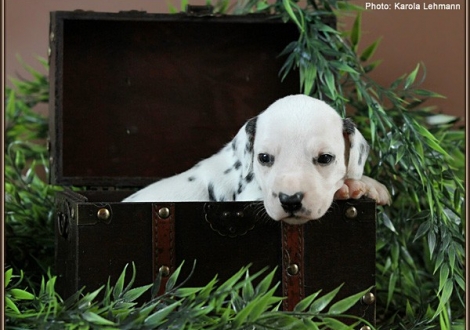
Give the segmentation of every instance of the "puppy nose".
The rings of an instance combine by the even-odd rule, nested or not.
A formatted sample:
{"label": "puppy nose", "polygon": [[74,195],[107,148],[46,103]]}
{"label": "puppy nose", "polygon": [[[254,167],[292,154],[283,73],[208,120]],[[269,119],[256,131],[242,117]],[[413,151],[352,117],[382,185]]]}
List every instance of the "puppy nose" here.
{"label": "puppy nose", "polygon": [[288,195],[283,193],[279,193],[279,199],[282,207],[286,212],[291,213],[292,213],[299,210],[302,206],[302,200],[304,196],[303,192],[298,192],[292,195]]}

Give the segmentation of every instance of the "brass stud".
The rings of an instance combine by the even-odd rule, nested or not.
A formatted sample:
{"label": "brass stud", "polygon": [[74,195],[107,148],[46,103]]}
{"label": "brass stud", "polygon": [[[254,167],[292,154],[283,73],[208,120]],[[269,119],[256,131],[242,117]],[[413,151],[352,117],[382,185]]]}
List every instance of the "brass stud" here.
{"label": "brass stud", "polygon": [[352,219],[356,218],[358,214],[357,209],[353,206],[350,207],[346,210],[345,215],[347,218]]}
{"label": "brass stud", "polygon": [[376,299],[374,294],[369,292],[370,293],[365,294],[362,298],[362,302],[368,305],[370,305],[374,304]]}
{"label": "brass stud", "polygon": [[237,213],[236,211],[236,216],[239,218],[243,218],[244,216],[244,215],[243,211],[238,211]]}
{"label": "brass stud", "polygon": [[169,208],[165,207],[163,207],[158,210],[158,214],[160,218],[165,219],[169,217],[170,216],[170,212]]}
{"label": "brass stud", "polygon": [[291,276],[297,275],[299,272],[299,266],[297,264],[293,263],[293,264],[288,265],[287,269],[287,273]]}
{"label": "brass stud", "polygon": [[360,330],[371,330],[371,328],[370,327],[366,325],[366,326],[361,327]]}
{"label": "brass stud", "polygon": [[168,266],[162,265],[159,269],[159,273],[164,277],[165,277],[169,276],[170,272],[170,268]]}
{"label": "brass stud", "polygon": [[110,216],[110,211],[106,208],[102,208],[98,210],[97,215],[98,219],[103,220],[108,220]]}
{"label": "brass stud", "polygon": [[55,39],[55,35],[54,32],[51,32],[50,35],[50,40],[52,43]]}

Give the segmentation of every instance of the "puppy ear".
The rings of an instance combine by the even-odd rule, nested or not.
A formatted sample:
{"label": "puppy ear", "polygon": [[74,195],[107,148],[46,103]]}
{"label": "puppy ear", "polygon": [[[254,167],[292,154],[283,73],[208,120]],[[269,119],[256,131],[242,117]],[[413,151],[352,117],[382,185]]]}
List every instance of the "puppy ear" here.
{"label": "puppy ear", "polygon": [[241,163],[242,177],[244,178],[251,174],[253,170],[253,148],[256,130],[257,116],[247,121],[243,127],[239,131],[235,137],[232,141],[232,148],[238,161]]}
{"label": "puppy ear", "polygon": [[343,134],[345,141],[345,158],[347,169],[346,178],[360,180],[363,174],[364,167],[369,151],[369,146],[367,142],[351,120],[348,118],[343,120]]}

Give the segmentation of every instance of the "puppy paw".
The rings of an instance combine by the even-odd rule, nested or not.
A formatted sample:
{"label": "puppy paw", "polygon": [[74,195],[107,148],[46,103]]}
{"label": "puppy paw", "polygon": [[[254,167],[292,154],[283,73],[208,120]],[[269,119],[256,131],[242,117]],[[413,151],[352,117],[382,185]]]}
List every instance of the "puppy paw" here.
{"label": "puppy paw", "polygon": [[384,185],[377,181],[373,179],[366,176],[363,176],[360,180],[348,179],[345,180],[343,185],[335,194],[334,199],[347,199],[351,198],[356,199],[366,196],[376,200],[377,204],[382,205],[390,205],[391,201],[391,197],[387,189]]}

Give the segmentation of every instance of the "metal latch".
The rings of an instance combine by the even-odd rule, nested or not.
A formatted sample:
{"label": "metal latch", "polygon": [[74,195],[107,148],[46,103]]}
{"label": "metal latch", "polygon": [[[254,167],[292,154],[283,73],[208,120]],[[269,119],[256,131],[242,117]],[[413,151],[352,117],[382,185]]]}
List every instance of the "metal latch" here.
{"label": "metal latch", "polygon": [[206,221],[210,226],[211,229],[222,236],[227,236],[232,238],[245,235],[249,231],[253,229],[259,219],[257,215],[260,211],[261,204],[257,202],[250,203],[234,202],[212,202],[204,204],[204,216]]}

